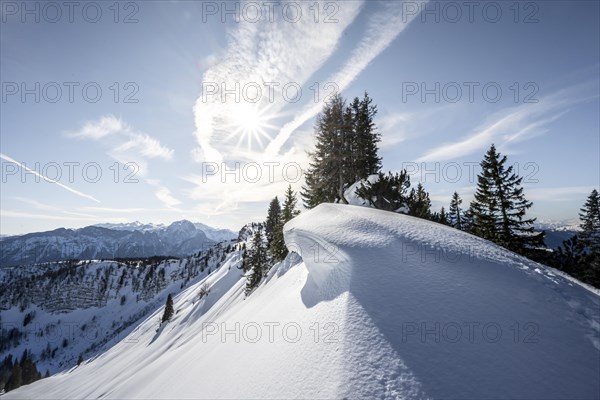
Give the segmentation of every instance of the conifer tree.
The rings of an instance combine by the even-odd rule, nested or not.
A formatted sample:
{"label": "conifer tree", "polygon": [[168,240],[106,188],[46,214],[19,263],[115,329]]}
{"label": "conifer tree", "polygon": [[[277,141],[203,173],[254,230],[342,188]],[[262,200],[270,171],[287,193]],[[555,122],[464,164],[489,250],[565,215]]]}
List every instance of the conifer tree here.
{"label": "conifer tree", "polygon": [[431,202],[428,194],[425,190],[421,183],[419,183],[416,189],[412,189],[409,196],[409,215],[425,219],[430,219],[431,215]]}
{"label": "conifer tree", "polygon": [[267,239],[267,243],[270,244],[273,239],[273,233],[275,229],[279,223],[281,211],[281,206],[277,197],[277,196],[270,202],[267,217],[265,224],[265,234]]}
{"label": "conifer tree", "polygon": [[496,147],[492,144],[481,163],[482,170],[478,177],[478,182],[475,199],[471,204],[470,210],[472,215],[472,232],[479,236],[492,241],[515,252],[523,253],[533,246],[543,246],[543,233],[534,233],[533,223],[536,219],[525,219],[526,210],[531,207],[532,203],[526,200],[521,184],[522,178],[513,172],[513,166],[505,166],[507,158],[496,151]]}
{"label": "conifer tree", "polygon": [[581,242],[591,254],[596,254],[600,256],[600,197],[598,192],[595,188],[590,194],[587,199],[579,214],[581,222],[580,227],[582,232],[578,235]]}
{"label": "conifer tree", "polygon": [[20,365],[18,361],[17,360],[13,366],[11,374],[5,386],[5,391],[8,392],[15,389],[19,388],[22,384],[22,370]]}
{"label": "conifer tree", "polygon": [[164,312],[162,317],[162,321],[163,323],[170,320],[172,317],[174,313],[174,309],[173,300],[171,294],[169,294],[167,298]]}
{"label": "conifer tree", "polygon": [[306,185],[302,194],[306,205],[309,209],[323,202],[334,202],[340,195],[340,186],[344,184],[346,162],[343,157],[349,153],[348,148],[351,142],[347,141],[351,129],[348,119],[345,102],[341,95],[337,94],[325,105],[323,110],[317,117],[315,129],[316,135],[315,151],[308,154],[312,159],[305,176]]}
{"label": "conifer tree", "polygon": [[438,215],[438,220],[437,222],[447,225],[448,223],[448,215],[446,212],[444,207],[442,206]]}
{"label": "conifer tree", "polygon": [[355,138],[352,151],[355,159],[355,172],[353,178],[354,182],[379,172],[381,168],[381,158],[378,154],[378,144],[381,140],[380,135],[377,131],[374,119],[377,113],[377,107],[371,103],[374,103],[365,91],[362,101],[356,97],[352,104],[353,129]]}
{"label": "conifer tree", "polygon": [[281,261],[288,255],[288,250],[285,244],[283,233],[283,226],[289,221],[299,214],[299,210],[296,209],[297,200],[295,192],[294,192],[289,184],[285,194],[284,204],[280,216],[279,224],[275,228],[273,234],[273,239],[270,245],[270,252],[275,262]]}
{"label": "conifer tree", "polygon": [[381,168],[381,159],[378,155],[378,144],[380,136],[376,129],[373,119],[377,111],[367,93],[362,100],[355,98],[351,105],[347,106],[345,101],[340,94],[335,96],[324,106],[323,110],[319,115],[315,126],[316,138],[315,150],[309,154],[311,161],[305,176],[305,185],[301,193],[306,207],[312,208],[321,203],[338,201],[348,203],[343,194],[347,186],[370,175],[378,173]]}
{"label": "conifer tree", "polygon": [[463,212],[461,208],[462,199],[457,192],[454,192],[450,203],[448,217],[449,224],[453,227],[460,230],[465,230],[465,224]]}
{"label": "conifer tree", "polygon": [[262,225],[259,225],[258,228],[253,237],[252,244],[248,252],[248,256],[246,261],[249,274],[247,275],[246,292],[248,294],[259,284],[266,272],[267,266],[267,250],[264,242],[262,230]]}

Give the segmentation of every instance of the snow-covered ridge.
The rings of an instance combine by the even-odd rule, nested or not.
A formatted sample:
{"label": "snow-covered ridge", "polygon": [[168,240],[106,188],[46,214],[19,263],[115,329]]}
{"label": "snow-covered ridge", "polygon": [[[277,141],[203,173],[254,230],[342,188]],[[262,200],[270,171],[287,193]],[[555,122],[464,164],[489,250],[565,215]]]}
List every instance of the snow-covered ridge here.
{"label": "snow-covered ridge", "polygon": [[[166,229],[169,226],[162,224],[145,223],[145,224],[138,221],[127,223],[109,223],[95,224],[94,226],[115,230],[128,231],[158,231]],[[193,223],[192,221],[193,226],[198,230],[204,232],[208,239],[218,242],[226,240],[235,239],[236,233],[227,229],[214,228],[208,225],[199,222]],[[188,222],[187,220],[175,221],[172,225]]]}
{"label": "snow-covered ridge", "polygon": [[[275,266],[261,285],[246,299],[243,294],[245,279],[238,268],[239,253],[230,255],[215,273],[175,297],[175,317],[159,328],[160,308],[114,348],[70,372],[51,377],[6,394],[6,399],[159,398],[512,398],[531,399],[597,398],[600,388],[600,338],[599,293],[540,265],[474,236],[432,222],[363,207],[323,204],[286,223],[284,234],[288,248],[303,255],[302,261],[292,252],[284,262]],[[209,296],[198,298],[202,284],[211,287]]]}

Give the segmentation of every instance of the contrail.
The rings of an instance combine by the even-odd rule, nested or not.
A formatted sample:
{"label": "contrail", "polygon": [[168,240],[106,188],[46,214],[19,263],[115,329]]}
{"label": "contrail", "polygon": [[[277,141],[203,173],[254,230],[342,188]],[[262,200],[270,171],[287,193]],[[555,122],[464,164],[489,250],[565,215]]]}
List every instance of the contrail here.
{"label": "contrail", "polygon": [[[403,3],[399,3],[385,6],[385,10],[378,12],[371,17],[367,31],[367,35],[359,44],[340,71],[331,76],[327,81],[336,83],[340,92],[357,78],[360,73],[382,52],[386,49],[399,34],[407,27],[417,14],[405,15]],[[277,136],[270,143],[265,152],[269,156],[276,155],[294,131],[311,118],[317,115],[323,107],[323,100],[315,104],[309,105],[291,121],[284,125]]]}
{"label": "contrail", "polygon": [[6,161],[13,163],[17,165],[22,169],[39,177],[50,183],[53,183],[72,193],[84,198],[90,199],[100,204],[100,201],[90,195],[83,193],[61,183],[55,180],[49,178],[41,174],[34,170],[29,169],[23,164],[15,160],[10,157],[0,153],[0,158]]}

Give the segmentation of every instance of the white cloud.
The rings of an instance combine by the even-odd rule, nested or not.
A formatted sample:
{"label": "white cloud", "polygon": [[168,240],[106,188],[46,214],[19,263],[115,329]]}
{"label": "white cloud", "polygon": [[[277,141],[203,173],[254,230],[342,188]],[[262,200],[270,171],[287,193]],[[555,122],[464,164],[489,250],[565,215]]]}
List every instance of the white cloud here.
{"label": "white cloud", "polygon": [[177,204],[178,205],[182,203],[172,195],[170,190],[166,187],[162,185],[159,180],[153,179],[146,179],[147,183],[157,188],[155,195],[158,200],[165,206],[170,209],[176,209]]}
{"label": "white cloud", "polygon": [[130,133],[128,136],[128,140],[112,150],[114,151],[112,152],[119,153],[134,149],[140,155],[147,158],[161,158],[169,161],[173,157],[174,150],[168,148],[162,145],[158,140],[151,137],[146,134],[136,133]]}
{"label": "white cloud", "polygon": [[133,128],[123,121],[113,115],[106,115],[97,120],[86,122],[82,128],[78,131],[66,134],[71,137],[97,140],[111,136],[113,140],[112,148],[109,152],[110,155],[120,161],[125,160],[128,162],[132,160],[126,152],[131,152],[136,155],[146,159],[157,158],[161,158],[165,160],[169,160],[173,157],[174,150],[162,145],[160,141],[142,132],[135,132]]}
{"label": "white cloud", "polygon": [[531,187],[525,189],[526,199],[533,201],[549,201],[556,202],[572,200],[579,200],[583,199],[590,194],[594,187],[590,186],[567,186],[563,187],[545,188]]}
{"label": "white cloud", "polygon": [[90,139],[97,140],[105,137],[109,135],[129,130],[129,127],[121,120],[112,115],[102,116],[98,121],[87,121],[79,131],[70,133],[67,135],[74,137],[88,138]]}
{"label": "white cloud", "polygon": [[[0,209],[0,217],[5,218],[16,218],[20,219],[22,218],[35,219],[54,220],[63,221],[67,220],[74,221],[87,221],[85,222],[93,221],[97,221],[98,219],[92,216],[88,217],[68,217],[63,215],[49,214],[42,214],[23,212],[4,210]],[[121,221],[125,223],[125,220]]]}
{"label": "white cloud", "polygon": [[[369,19],[366,34],[353,51],[351,56],[340,70],[328,78],[325,82],[334,82],[340,91],[344,89],[357,78],[360,73],[383,51],[389,46],[392,42],[410,23],[417,14],[408,16],[403,13],[404,2],[393,2],[383,3],[383,9],[373,14]],[[294,131],[321,111],[325,98],[318,102],[309,105],[290,122],[283,126],[276,138],[271,142],[266,151],[268,155],[277,154],[283,145]]]}
{"label": "white cloud", "polygon": [[155,194],[158,199],[169,208],[172,208],[180,204],[181,204],[181,202],[172,196],[170,191],[168,188],[162,187],[157,190]]}
{"label": "white cloud", "polygon": [[48,211],[55,210],[57,210],[57,207],[51,206],[40,202],[36,200],[35,200],[17,196],[12,198],[22,203],[26,204],[36,209]]}
{"label": "white cloud", "polygon": [[[203,86],[216,85],[217,91],[214,95],[207,95],[207,91],[197,100],[194,109],[196,129],[196,138],[201,148],[203,161],[221,162],[224,156],[233,159],[237,150],[238,137],[230,137],[231,133],[240,127],[236,125],[236,117],[247,104],[243,98],[236,102],[232,97],[222,98],[221,88],[234,89],[238,83],[240,88],[247,84],[258,85],[263,94],[255,105],[271,117],[278,115],[284,106],[289,105],[281,92],[283,86],[290,83],[304,85],[307,81],[329,58],[333,54],[344,31],[355,18],[363,5],[362,1],[337,2],[339,7],[335,17],[339,22],[329,23],[320,18],[316,23],[310,8],[315,6],[310,2],[293,2],[302,7],[303,18],[294,23],[284,20],[280,13],[276,13],[274,20],[255,23],[242,20],[230,34],[227,48],[218,60],[210,60],[213,64],[203,75]],[[273,87],[273,99],[268,95]],[[270,15],[266,7],[263,15]]]}
{"label": "white cloud", "polygon": [[381,134],[381,139],[380,148],[383,149],[392,147],[399,143],[403,142],[406,138],[406,134],[403,127],[410,119],[410,115],[407,113],[391,113],[393,114],[388,114],[380,118],[376,121],[378,130]]}
{"label": "white cloud", "polygon": [[472,134],[453,143],[449,143],[433,148],[417,159],[417,162],[430,161],[442,161],[457,158],[477,152],[484,152],[493,142],[502,151],[504,146],[542,134],[546,131],[544,127],[564,115],[571,106],[598,97],[597,94],[587,94],[582,92],[590,89],[590,82],[563,89],[541,99],[536,103],[529,103],[503,110],[493,116],[491,121],[483,124],[475,130]]}

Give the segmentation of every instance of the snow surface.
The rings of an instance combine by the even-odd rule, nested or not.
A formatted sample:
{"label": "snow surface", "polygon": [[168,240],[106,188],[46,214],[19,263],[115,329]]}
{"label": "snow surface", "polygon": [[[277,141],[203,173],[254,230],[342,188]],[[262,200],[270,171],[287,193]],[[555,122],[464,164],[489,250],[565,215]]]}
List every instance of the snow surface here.
{"label": "snow surface", "polygon": [[[7,393],[3,399],[60,398],[146,398],[472,398],[534,399],[599,398],[600,386],[600,293],[566,277],[552,269],[526,259],[479,238],[445,226],[399,214],[348,205],[323,204],[291,220],[285,227],[286,246],[302,255],[302,260],[294,253],[273,268],[261,286],[245,299],[239,252],[230,254],[221,267],[204,280],[175,297],[176,316],[168,323],[159,327],[160,309],[109,351],[77,368]],[[198,292],[203,284],[211,285],[210,295],[200,298]]]}

